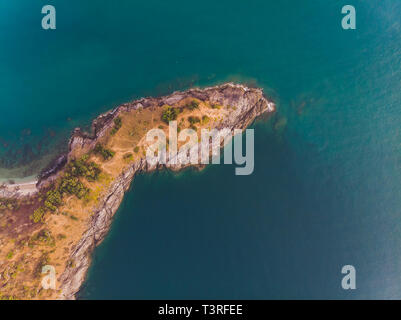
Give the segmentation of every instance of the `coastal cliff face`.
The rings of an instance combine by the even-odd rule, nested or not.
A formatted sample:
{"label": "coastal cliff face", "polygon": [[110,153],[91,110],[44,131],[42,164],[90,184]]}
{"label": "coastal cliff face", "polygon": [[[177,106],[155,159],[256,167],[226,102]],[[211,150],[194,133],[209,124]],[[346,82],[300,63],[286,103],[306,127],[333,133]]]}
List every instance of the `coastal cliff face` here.
{"label": "coastal cliff face", "polygon": [[[253,122],[255,118],[265,113],[269,113],[275,111],[275,105],[264,97],[262,90],[229,83],[224,85],[203,89],[192,89],[185,92],[178,92],[166,97],[158,98],[147,98],[124,104],[110,112],[102,115],[93,122],[93,136],[83,133],[78,128],[74,131],[69,144],[69,157],[86,152],[94,147],[112,125],[114,119],[122,112],[131,109],[145,108],[156,105],[174,104],[188,97],[194,97],[202,101],[206,100],[223,105],[236,106],[234,110],[218,125],[216,129],[228,129],[230,133],[235,129],[244,129]],[[74,267],[69,266],[59,278],[60,299],[75,299],[84,280],[91,261],[91,255],[95,247],[104,239],[111,225],[113,216],[119,207],[125,193],[129,188],[136,173],[141,172],[146,172],[167,167],[173,170],[179,170],[189,165],[172,164],[162,165],[157,163],[153,166],[149,166],[145,158],[137,161],[127,169],[112,183],[107,192],[102,198],[98,207],[93,214],[87,230],[71,254],[70,260],[74,262]],[[47,184],[43,180],[41,184]]]}

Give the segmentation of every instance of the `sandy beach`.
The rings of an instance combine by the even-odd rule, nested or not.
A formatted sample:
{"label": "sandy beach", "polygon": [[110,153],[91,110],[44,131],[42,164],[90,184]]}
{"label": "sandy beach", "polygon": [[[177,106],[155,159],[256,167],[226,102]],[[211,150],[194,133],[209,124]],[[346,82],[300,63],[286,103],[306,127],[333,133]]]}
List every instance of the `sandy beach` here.
{"label": "sandy beach", "polygon": [[38,190],[36,186],[36,185],[38,181],[37,180],[33,180],[31,181],[12,184],[7,183],[3,183],[0,188],[0,197],[8,197],[23,196],[32,195],[39,191]]}

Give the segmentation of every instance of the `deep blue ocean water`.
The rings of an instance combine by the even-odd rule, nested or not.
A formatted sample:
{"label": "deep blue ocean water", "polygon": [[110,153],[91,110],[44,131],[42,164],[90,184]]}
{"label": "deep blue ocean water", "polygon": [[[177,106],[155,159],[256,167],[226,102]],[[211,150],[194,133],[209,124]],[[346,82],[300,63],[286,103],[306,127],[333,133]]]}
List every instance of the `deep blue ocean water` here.
{"label": "deep blue ocean water", "polygon": [[[401,19],[401,2],[392,0],[216,1],[182,1],[51,1],[57,11],[57,30],[45,31],[40,27],[42,0],[0,2],[0,109],[0,167],[15,171],[0,170],[1,178],[33,175],[64,147],[71,129],[76,126],[87,126],[96,115],[130,99],[144,96],[166,94],[174,90],[216,84],[230,80],[261,86],[277,103],[278,111],[271,119],[255,123],[255,173],[245,177],[234,176],[234,166],[211,166],[201,173],[188,170],[178,175],[166,172],[138,176],[117,213],[110,234],[95,252],[92,266],[80,296],[84,299],[107,298],[228,298],[351,298],[401,298]],[[341,288],[341,267],[347,263],[356,267],[358,289],[348,292]],[[357,12],[357,30],[341,29],[341,7],[353,3]]]}

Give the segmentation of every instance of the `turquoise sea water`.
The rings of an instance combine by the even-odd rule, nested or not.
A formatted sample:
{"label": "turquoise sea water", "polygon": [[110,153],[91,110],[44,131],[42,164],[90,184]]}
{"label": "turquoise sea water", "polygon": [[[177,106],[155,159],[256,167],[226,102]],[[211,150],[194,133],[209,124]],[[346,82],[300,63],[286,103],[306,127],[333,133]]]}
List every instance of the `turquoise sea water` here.
{"label": "turquoise sea water", "polygon": [[[0,119],[0,173],[3,179],[34,174],[65,146],[70,130],[77,125],[86,126],[97,114],[125,101],[142,96],[166,94],[174,90],[215,84],[230,80],[260,86],[277,102],[278,112],[272,119],[255,123],[255,173],[245,177],[235,176],[233,166],[211,166],[201,173],[186,171],[178,175],[164,172],[138,176],[117,214],[109,235],[96,251],[89,275],[80,295],[82,299],[115,298],[401,298],[401,70],[401,3],[393,0],[349,1],[336,0],[272,1],[145,1],[53,1],[57,11],[57,30],[44,32],[40,27],[42,1],[17,1],[0,2],[0,105],[4,114]],[[347,32],[341,28],[341,7],[352,3],[357,11],[357,30]],[[341,290],[341,267],[347,264],[355,266],[357,273],[357,290]]]}

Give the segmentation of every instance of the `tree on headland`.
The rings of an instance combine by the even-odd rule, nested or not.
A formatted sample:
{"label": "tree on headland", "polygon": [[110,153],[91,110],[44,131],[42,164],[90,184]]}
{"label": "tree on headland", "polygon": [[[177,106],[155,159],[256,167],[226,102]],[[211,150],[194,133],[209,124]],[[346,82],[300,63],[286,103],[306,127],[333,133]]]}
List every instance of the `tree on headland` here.
{"label": "tree on headland", "polygon": [[163,121],[168,124],[171,121],[173,121],[177,119],[177,110],[174,108],[170,106],[166,106],[163,111],[162,116],[162,121]]}
{"label": "tree on headland", "polygon": [[95,154],[98,154],[102,156],[104,160],[107,160],[113,157],[115,153],[115,152],[111,150],[106,148],[102,145],[99,143],[98,142],[93,150]]}
{"label": "tree on headland", "polygon": [[122,126],[122,119],[119,117],[118,117],[114,119],[114,125],[110,133],[112,135],[114,135]]}

